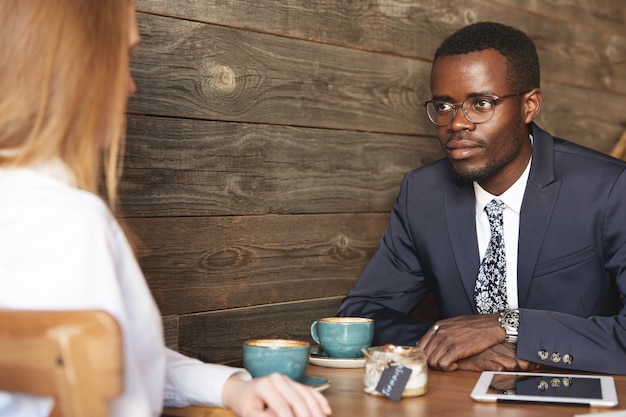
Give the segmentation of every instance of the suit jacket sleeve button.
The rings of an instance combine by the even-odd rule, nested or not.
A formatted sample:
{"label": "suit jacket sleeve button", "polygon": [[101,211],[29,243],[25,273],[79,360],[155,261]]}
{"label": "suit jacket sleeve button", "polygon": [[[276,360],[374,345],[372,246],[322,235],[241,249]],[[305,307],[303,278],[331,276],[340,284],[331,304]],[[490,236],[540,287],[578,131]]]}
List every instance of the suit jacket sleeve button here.
{"label": "suit jacket sleeve button", "polygon": [[542,349],[538,351],[538,356],[540,360],[547,360],[548,358],[548,354],[547,350],[543,349]]}
{"label": "suit jacket sleeve button", "polygon": [[557,363],[560,362],[561,358],[561,355],[557,352],[553,352],[550,358],[553,363]]}
{"label": "suit jacket sleeve button", "polygon": [[569,354],[564,354],[562,360],[563,363],[569,365],[571,365],[573,362],[573,356]]}

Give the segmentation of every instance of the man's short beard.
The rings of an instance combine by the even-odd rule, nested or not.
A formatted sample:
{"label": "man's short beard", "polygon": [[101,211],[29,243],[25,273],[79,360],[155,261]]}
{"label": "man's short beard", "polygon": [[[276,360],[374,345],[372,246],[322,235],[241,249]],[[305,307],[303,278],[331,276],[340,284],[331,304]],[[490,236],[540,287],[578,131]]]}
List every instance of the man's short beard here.
{"label": "man's short beard", "polygon": [[471,170],[461,171],[454,169],[458,179],[462,182],[481,182],[490,178],[496,175],[508,164],[516,158],[518,151],[510,154],[506,159],[489,161],[484,167]]}
{"label": "man's short beard", "polygon": [[480,182],[492,177],[498,173],[502,168],[506,164],[495,163],[492,161],[487,165],[479,169],[467,170],[462,172],[455,169],[456,176],[461,182],[465,182],[469,183],[474,182]]}

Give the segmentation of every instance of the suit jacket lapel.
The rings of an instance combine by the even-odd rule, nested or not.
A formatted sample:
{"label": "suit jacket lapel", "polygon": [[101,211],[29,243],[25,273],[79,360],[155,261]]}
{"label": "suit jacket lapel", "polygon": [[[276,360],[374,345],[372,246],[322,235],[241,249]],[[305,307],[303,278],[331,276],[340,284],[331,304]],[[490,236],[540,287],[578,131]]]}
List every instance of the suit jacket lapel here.
{"label": "suit jacket lapel", "polygon": [[518,294],[520,308],[525,306],[530,283],[547,227],[551,217],[560,186],[560,181],[555,181],[554,160],[554,144],[553,137],[533,124],[533,154],[530,173],[520,213],[520,225],[518,251]]}
{"label": "suit jacket lapel", "polygon": [[446,210],[448,229],[452,249],[461,280],[467,294],[469,303],[476,314],[473,298],[474,287],[480,262],[477,241],[475,221],[475,196],[472,184],[460,184],[456,181],[453,187],[451,187],[447,195]]}

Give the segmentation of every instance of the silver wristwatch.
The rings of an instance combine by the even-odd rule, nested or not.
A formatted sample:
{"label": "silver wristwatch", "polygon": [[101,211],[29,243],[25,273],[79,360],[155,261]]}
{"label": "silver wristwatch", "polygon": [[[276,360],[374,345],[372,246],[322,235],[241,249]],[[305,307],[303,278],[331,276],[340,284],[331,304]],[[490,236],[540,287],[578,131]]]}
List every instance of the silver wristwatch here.
{"label": "silver wristwatch", "polygon": [[517,343],[518,338],[519,316],[519,309],[506,309],[500,313],[500,316],[498,320],[500,325],[505,331],[505,342],[510,343]]}

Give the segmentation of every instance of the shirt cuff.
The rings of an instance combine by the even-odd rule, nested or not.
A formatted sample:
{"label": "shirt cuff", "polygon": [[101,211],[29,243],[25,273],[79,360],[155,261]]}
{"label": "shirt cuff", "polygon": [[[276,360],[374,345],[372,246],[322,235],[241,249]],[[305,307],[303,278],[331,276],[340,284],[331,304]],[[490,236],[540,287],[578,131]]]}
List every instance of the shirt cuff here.
{"label": "shirt cuff", "polygon": [[243,380],[250,380],[251,376],[245,369],[216,364],[205,363],[199,360],[187,357],[177,352],[168,349],[167,356],[167,367],[164,400],[164,405],[168,407],[185,407],[191,405],[224,407],[222,400],[222,390],[227,379],[236,374]]}

